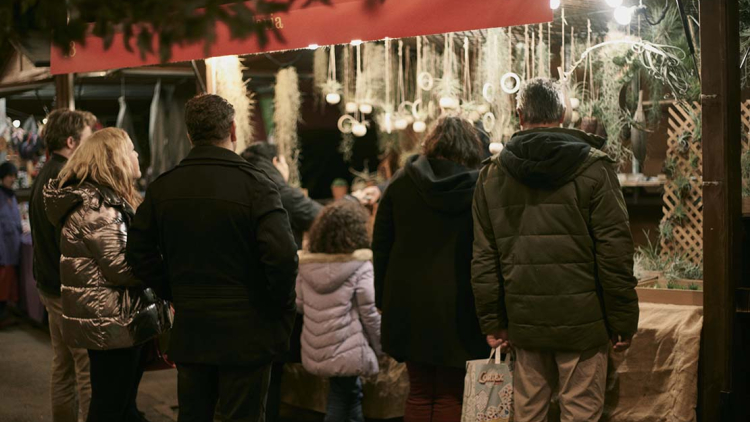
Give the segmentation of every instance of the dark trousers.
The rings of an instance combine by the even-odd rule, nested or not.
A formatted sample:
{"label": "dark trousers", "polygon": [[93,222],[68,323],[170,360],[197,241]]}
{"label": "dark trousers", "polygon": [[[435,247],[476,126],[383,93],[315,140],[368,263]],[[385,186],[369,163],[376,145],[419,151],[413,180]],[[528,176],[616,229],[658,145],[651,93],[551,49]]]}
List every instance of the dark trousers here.
{"label": "dark trousers", "polygon": [[266,422],[276,422],[279,420],[279,416],[281,401],[281,394],[283,373],[285,362],[274,362],[272,365],[271,376],[267,398],[266,415]]}
{"label": "dark trousers", "polygon": [[407,366],[410,383],[410,389],[405,408],[404,422],[459,422],[461,418],[463,400],[464,380],[466,372],[462,369],[407,362]]}
{"label": "dark trousers", "polygon": [[212,422],[217,411],[225,422],[264,422],[266,402],[271,370],[271,364],[256,366],[213,365],[185,363],[177,363],[178,375],[178,391],[179,411],[178,422]]}
{"label": "dark trousers", "polygon": [[363,396],[361,379],[356,376],[351,377],[334,377],[329,379],[330,387],[327,404],[327,411],[324,422],[364,422],[362,407],[362,400]]}
{"label": "dark trousers", "polygon": [[130,348],[107,350],[88,350],[90,363],[91,399],[87,422],[133,422],[142,420],[136,405],[138,389],[143,373],[142,344]]}

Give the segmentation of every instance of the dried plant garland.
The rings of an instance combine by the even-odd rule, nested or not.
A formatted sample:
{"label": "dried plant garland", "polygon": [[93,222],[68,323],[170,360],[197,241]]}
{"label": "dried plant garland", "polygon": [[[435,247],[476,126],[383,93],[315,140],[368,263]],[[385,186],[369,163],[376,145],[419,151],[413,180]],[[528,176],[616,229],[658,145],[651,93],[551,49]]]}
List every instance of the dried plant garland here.
{"label": "dried plant garland", "polygon": [[454,34],[445,34],[445,45],[443,55],[443,66],[441,78],[437,84],[437,95],[440,101],[440,107],[444,109],[456,109],[459,105],[458,99],[461,93],[461,84],[456,75],[457,71],[456,67],[457,63],[456,53],[454,47]]}
{"label": "dried plant garland", "polygon": [[299,150],[297,129],[300,116],[301,98],[297,71],[293,66],[279,70],[276,77],[274,104],[274,119],[275,131],[274,136],[279,149],[279,154],[285,157],[290,169],[289,184],[293,186],[300,186],[298,163]]}
{"label": "dried plant garland", "polygon": [[255,102],[252,94],[247,87],[249,80],[244,80],[243,75],[244,68],[238,56],[224,56],[208,59],[215,70],[216,74],[216,93],[229,101],[233,106],[235,110],[235,118],[237,141],[237,151],[241,152],[254,141],[254,128],[252,123],[252,119],[254,111]]}
{"label": "dried plant garland", "polygon": [[325,86],[328,76],[328,57],[324,48],[321,47],[315,50],[313,57],[313,86],[315,105],[318,106],[324,107],[323,101],[327,93]]}

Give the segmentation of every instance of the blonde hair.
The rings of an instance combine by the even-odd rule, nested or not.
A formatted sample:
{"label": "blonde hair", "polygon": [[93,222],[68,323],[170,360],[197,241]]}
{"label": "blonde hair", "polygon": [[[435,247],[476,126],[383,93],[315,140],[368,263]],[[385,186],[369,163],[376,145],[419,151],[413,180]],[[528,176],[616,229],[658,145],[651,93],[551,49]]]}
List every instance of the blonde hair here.
{"label": "blonde hair", "polygon": [[117,128],[105,128],[94,133],[78,147],[60,173],[59,187],[63,187],[68,181],[77,180],[79,187],[84,181],[108,187],[135,209],[142,202],[142,198],[135,188],[133,172],[129,155],[132,142],[124,130]]}

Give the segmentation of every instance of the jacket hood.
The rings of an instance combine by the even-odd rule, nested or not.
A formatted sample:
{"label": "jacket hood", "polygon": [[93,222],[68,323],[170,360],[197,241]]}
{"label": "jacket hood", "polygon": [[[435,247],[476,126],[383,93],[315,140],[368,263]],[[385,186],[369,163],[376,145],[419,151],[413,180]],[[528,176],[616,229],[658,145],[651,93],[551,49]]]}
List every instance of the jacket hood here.
{"label": "jacket hood", "polygon": [[474,170],[448,160],[436,159],[430,159],[422,155],[418,155],[409,158],[405,166],[405,173],[414,181],[421,196],[430,208],[452,214],[461,213],[471,208],[474,191],[480,170]]}
{"label": "jacket hood", "polygon": [[85,204],[93,209],[99,209],[102,203],[105,203],[112,206],[123,207],[128,214],[133,214],[129,206],[125,206],[124,200],[116,195],[110,188],[95,185],[88,182],[84,182],[79,185],[75,182],[69,183],[62,188],[58,188],[59,180],[51,180],[44,189],[44,201],[48,219],[55,227],[60,227],[64,224],[66,217],[80,205]]}
{"label": "jacket hood", "polygon": [[367,249],[362,249],[350,254],[315,254],[304,251],[299,251],[299,271],[300,275],[317,293],[324,294],[330,293],[336,290],[360,268],[367,262],[372,260],[373,254],[371,250]]}
{"label": "jacket hood", "polygon": [[500,160],[509,174],[522,183],[533,188],[544,189],[552,189],[563,185],[572,180],[597,160],[609,158],[606,154],[591,145],[591,143],[601,144],[598,138],[580,131],[563,130],[546,128],[519,132],[513,136],[500,155]]}
{"label": "jacket hood", "polygon": [[602,151],[606,144],[606,139],[597,135],[585,132],[581,130],[569,128],[552,127],[550,128],[539,128],[522,131],[516,133],[515,136],[522,136],[528,134],[540,133],[559,134],[568,135],[574,137],[579,140],[586,143],[591,146],[591,147]]}

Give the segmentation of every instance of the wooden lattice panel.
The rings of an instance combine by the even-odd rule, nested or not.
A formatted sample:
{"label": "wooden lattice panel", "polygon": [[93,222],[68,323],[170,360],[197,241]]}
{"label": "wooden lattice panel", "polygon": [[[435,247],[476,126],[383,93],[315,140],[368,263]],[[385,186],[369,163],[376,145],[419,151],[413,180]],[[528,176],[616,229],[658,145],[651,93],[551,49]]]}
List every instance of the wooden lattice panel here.
{"label": "wooden lattice panel", "polygon": [[[670,255],[683,255],[696,264],[701,264],[703,259],[703,211],[702,188],[703,178],[702,147],[700,142],[693,142],[692,135],[696,125],[695,116],[700,119],[701,109],[699,103],[694,103],[691,111],[688,105],[675,104],[669,108],[669,122],[667,159],[673,159],[675,163],[674,175],[668,180],[664,188],[663,224],[671,224],[673,228],[671,240],[662,236],[661,243],[663,253]],[[689,180],[689,185],[682,193],[676,182],[677,175],[682,175]],[[681,208],[683,217],[677,218]]]}
{"label": "wooden lattice panel", "polygon": [[[742,135],[742,148],[743,154],[750,149],[750,99],[741,104]],[[750,180],[743,180],[743,185],[747,186],[746,185],[750,183]]]}

